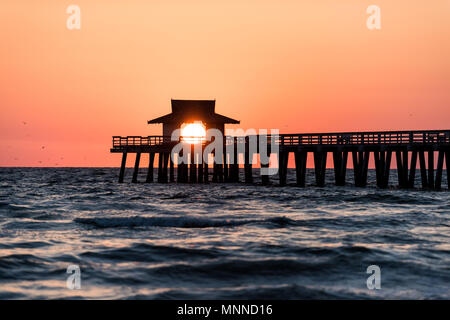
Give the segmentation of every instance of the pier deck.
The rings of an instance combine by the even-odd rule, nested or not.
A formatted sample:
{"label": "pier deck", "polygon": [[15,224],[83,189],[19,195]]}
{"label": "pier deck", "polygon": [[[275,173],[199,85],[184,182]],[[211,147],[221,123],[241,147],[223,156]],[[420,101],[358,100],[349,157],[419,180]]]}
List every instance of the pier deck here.
{"label": "pier deck", "polygon": [[[393,154],[396,159],[398,178],[398,185],[402,188],[414,188],[416,169],[420,169],[421,185],[424,189],[441,189],[444,163],[446,168],[450,167],[450,130],[428,130],[426,131],[391,131],[369,132],[316,133],[304,134],[281,134],[277,136],[275,142],[278,148],[277,156],[279,169],[278,178],[281,185],[286,184],[287,165],[290,153],[294,153],[297,185],[305,187],[306,166],[308,154],[312,153],[314,159],[315,181],[317,186],[325,186],[325,174],[328,152],[332,155],[336,185],[346,185],[346,170],[350,152],[352,156],[355,186],[362,187],[367,186],[367,174],[369,160],[372,154],[375,163],[377,186],[381,188],[388,188],[390,168]],[[130,136],[124,137],[114,136],[111,153],[122,153],[122,162],[118,181],[123,183],[127,153],[136,153],[135,163],[132,181],[137,181],[141,153],[148,153],[150,158],[146,182],[153,182],[154,155],[158,154],[158,183],[175,182],[175,172],[170,152],[179,141],[171,141],[169,136]],[[244,161],[245,183],[253,183],[251,159],[254,153],[259,154],[259,136],[224,137],[224,155],[232,144],[233,159],[238,159],[238,153],[243,154]],[[207,164],[181,164],[177,169],[176,182],[209,183]],[[212,182],[239,182],[239,169],[238,163],[227,163],[227,157],[224,157],[223,164],[213,163]],[[256,139],[258,147],[251,151],[248,146],[251,139]],[[269,184],[269,176],[262,176],[262,184]],[[450,177],[447,169],[447,186],[450,186]],[[270,143],[272,137],[268,135],[266,140]],[[269,143],[267,152],[271,152]],[[202,149],[207,144],[203,142]],[[262,164],[266,168],[269,164]]]}

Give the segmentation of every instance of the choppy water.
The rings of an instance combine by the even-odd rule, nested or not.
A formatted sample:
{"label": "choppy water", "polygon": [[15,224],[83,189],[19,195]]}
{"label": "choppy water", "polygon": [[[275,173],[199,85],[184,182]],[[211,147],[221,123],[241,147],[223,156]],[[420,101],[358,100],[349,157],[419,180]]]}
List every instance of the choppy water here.
{"label": "choppy water", "polygon": [[[199,298],[248,299],[408,298],[450,298],[450,192],[379,190],[374,187],[374,171],[369,172],[370,187],[365,188],[332,186],[332,171],[327,173],[328,185],[324,188],[309,187],[249,186],[241,184],[175,185],[117,183],[117,169],[69,168],[0,168],[0,298],[106,298],[195,299]],[[381,289],[373,291],[366,288],[366,267],[374,264],[381,268]],[[81,290],[66,289],[67,268],[71,263],[81,267]],[[307,181],[314,182],[311,170]],[[290,172],[289,179],[293,182],[295,172]]]}

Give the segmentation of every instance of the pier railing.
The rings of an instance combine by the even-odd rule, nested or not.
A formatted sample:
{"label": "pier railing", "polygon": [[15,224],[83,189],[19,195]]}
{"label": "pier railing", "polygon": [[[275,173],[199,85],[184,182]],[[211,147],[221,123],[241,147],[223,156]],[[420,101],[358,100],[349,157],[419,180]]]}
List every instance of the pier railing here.
{"label": "pier railing", "polygon": [[[431,130],[429,131],[393,131],[371,132],[360,132],[326,133],[294,134],[281,134],[276,137],[276,143],[282,146],[313,145],[394,145],[420,144],[424,145],[431,144],[450,144],[450,130]],[[119,148],[127,146],[155,146],[173,142],[170,136],[128,136],[124,137],[118,136],[113,136],[113,148]],[[245,142],[245,140],[254,138],[259,142],[259,136],[244,136],[236,137],[226,136],[224,140],[228,144],[236,142],[241,143]],[[188,142],[198,142],[200,139],[202,143],[206,143],[205,139],[195,137],[182,137],[180,140]],[[269,134],[266,140],[269,144],[272,138]]]}
{"label": "pier railing", "polygon": [[[136,146],[155,146],[162,145],[166,143],[171,143],[175,142],[171,140],[171,136],[149,136],[145,137],[141,136],[124,136],[126,137],[118,136],[113,136],[113,147]],[[182,136],[179,141],[185,141],[189,143],[197,143],[201,142],[204,143],[206,142],[205,138],[199,137],[190,137]]]}
{"label": "pier railing", "polygon": [[357,145],[380,144],[388,145],[411,144],[450,144],[450,130],[441,130],[439,131],[399,131],[395,132],[391,131],[377,132],[356,132],[340,133],[294,134],[283,134],[279,136],[279,145]]}
{"label": "pier railing", "polygon": [[164,136],[149,136],[145,137],[141,136],[124,136],[126,137],[118,136],[113,136],[113,147],[136,146],[150,146],[161,145],[165,143],[166,142],[170,142],[170,137]]}

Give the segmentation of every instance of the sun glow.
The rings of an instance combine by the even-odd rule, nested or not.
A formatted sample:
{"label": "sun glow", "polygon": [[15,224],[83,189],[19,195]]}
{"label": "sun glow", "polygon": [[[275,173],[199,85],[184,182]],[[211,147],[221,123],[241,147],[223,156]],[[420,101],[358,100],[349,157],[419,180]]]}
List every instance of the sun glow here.
{"label": "sun glow", "polygon": [[183,138],[183,140],[189,143],[198,143],[202,142],[205,138],[206,137],[206,133],[205,126],[201,123],[203,122],[195,122],[193,123],[188,123],[181,127],[181,135]]}

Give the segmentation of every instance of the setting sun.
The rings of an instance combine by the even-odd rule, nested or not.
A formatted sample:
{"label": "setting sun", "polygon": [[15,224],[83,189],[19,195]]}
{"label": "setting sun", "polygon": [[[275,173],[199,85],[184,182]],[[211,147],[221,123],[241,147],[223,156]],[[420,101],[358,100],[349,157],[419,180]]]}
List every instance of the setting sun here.
{"label": "setting sun", "polygon": [[205,126],[200,122],[195,122],[193,123],[185,124],[181,129],[181,135],[183,138],[183,140],[189,143],[198,143],[205,139],[206,135],[206,133]]}

